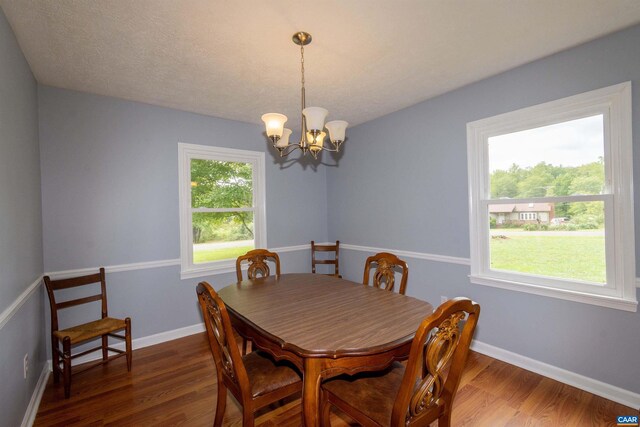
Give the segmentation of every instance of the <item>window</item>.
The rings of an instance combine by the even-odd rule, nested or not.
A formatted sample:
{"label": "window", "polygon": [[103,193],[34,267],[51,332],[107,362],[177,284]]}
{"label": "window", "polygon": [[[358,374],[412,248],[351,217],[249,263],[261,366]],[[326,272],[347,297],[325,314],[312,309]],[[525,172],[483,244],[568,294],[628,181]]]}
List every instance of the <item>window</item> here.
{"label": "window", "polygon": [[520,220],[528,221],[529,220],[537,220],[537,213],[520,213],[520,217],[519,215]]}
{"label": "window", "polygon": [[199,277],[208,274],[235,271],[235,258],[256,247],[266,247],[264,171],[264,153],[232,149],[179,143],[178,147],[179,155],[179,178],[181,253],[181,278]]}
{"label": "window", "polygon": [[631,84],[628,82],[467,124],[470,204],[471,279],[473,283],[561,298],[632,311],[636,310],[634,226],[633,221],[631,107]]}

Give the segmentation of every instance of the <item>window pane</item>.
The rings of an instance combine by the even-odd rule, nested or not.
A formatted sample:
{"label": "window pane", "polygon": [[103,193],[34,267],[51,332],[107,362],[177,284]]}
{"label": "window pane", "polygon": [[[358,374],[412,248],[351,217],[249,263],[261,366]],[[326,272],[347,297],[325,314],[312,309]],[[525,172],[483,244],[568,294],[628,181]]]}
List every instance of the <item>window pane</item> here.
{"label": "window pane", "polygon": [[534,197],[601,194],[604,192],[604,139],[603,114],[590,117],[488,138],[491,198],[527,198]]}
{"label": "window pane", "polygon": [[254,224],[252,212],[218,212],[214,213],[193,213],[192,220],[193,246],[193,260],[194,264],[226,259],[234,259],[255,247],[254,238]]}
{"label": "window pane", "polygon": [[252,167],[250,163],[243,163],[196,159],[191,159],[191,199],[193,208],[203,207],[212,208],[229,208],[252,207],[253,201]]}
{"label": "window pane", "polygon": [[569,203],[522,203],[489,205],[490,229],[490,269],[503,270],[559,278],[573,279],[606,284],[605,240],[604,223],[604,202],[573,202]]}

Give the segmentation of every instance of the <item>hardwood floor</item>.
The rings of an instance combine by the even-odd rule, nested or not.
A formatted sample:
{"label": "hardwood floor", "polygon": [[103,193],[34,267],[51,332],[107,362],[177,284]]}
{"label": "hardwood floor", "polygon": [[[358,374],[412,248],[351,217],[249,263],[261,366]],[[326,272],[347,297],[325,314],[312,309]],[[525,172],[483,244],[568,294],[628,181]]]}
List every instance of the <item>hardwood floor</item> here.
{"label": "hardwood floor", "polygon": [[[133,426],[167,425],[208,426],[213,424],[216,396],[215,369],[204,333],[134,351],[133,372],[127,372],[124,358],[106,365],[74,376],[70,399],[65,400],[62,385],[54,386],[51,377],[43,396],[34,426],[100,426],[104,425]],[[638,415],[638,411],[472,351],[456,398],[452,421],[454,426],[615,426],[617,415]],[[260,426],[285,426],[296,427],[300,425],[300,399],[294,399],[259,413],[256,424]],[[240,406],[229,396],[224,425],[241,426]],[[333,412],[331,425],[339,427],[352,425],[346,415]]]}

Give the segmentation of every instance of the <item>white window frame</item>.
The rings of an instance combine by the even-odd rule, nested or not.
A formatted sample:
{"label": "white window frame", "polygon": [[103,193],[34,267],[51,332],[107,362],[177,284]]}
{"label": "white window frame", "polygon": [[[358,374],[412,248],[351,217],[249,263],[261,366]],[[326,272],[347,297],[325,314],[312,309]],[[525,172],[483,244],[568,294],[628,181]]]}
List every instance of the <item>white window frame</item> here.
{"label": "white window frame", "polygon": [[198,208],[191,208],[191,159],[198,159],[247,163],[252,164],[253,196],[253,206],[245,209],[254,212],[254,236],[256,248],[267,247],[266,227],[265,184],[265,153],[261,152],[182,143],[178,143],[179,173],[180,234],[181,244],[181,279],[192,278],[235,271],[235,259],[230,259],[194,264],[193,259],[192,212],[222,211],[218,209]]}
{"label": "white window frame", "polygon": [[[469,183],[471,279],[472,283],[631,311],[637,311],[635,268],[635,247],[634,234],[631,93],[631,81],[476,121],[467,123],[468,172]],[[490,269],[490,238],[488,204],[514,203],[515,199],[490,199],[488,139],[492,137],[596,115],[604,114],[605,194],[578,196],[529,198],[517,199],[517,203],[542,203],[602,201],[605,207],[605,242],[607,273],[607,284],[599,285],[577,280],[559,279],[508,271]]]}

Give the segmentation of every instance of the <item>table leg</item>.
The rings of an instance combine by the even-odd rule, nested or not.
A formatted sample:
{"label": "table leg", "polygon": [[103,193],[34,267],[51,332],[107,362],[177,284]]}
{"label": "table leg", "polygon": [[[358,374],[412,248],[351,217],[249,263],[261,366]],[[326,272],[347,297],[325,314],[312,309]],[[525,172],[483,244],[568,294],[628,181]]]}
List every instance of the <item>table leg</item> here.
{"label": "table leg", "polygon": [[302,419],[304,427],[320,427],[320,394],[321,372],[323,364],[321,358],[304,358],[303,384],[302,399]]}

